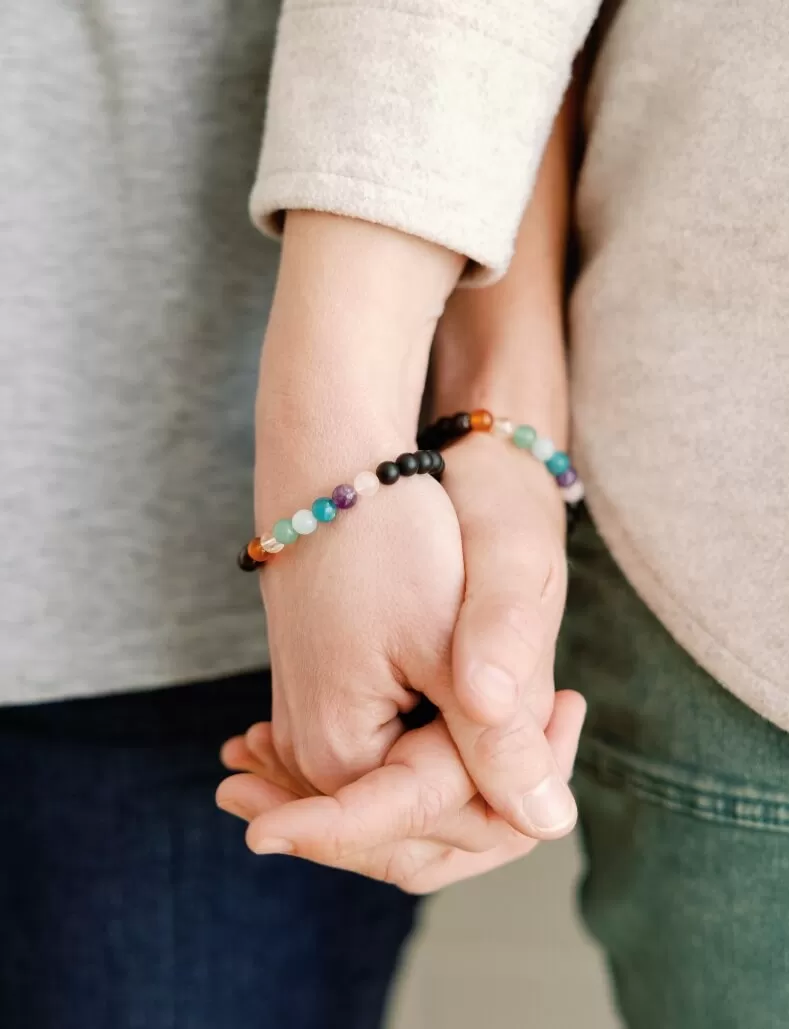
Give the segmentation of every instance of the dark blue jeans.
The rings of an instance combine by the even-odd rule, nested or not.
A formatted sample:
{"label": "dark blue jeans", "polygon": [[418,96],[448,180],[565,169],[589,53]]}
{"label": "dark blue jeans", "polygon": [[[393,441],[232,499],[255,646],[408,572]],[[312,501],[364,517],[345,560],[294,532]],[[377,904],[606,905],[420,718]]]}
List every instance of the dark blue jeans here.
{"label": "dark blue jeans", "polygon": [[417,901],[392,887],[288,858],[256,858],[245,850],[242,823],[214,808],[213,793],[223,774],[217,754],[223,740],[269,714],[269,679],[260,673],[212,683],[112,697],[0,710],[0,1026],[5,1029],[373,1029],[378,1026],[397,955],[413,924]]}

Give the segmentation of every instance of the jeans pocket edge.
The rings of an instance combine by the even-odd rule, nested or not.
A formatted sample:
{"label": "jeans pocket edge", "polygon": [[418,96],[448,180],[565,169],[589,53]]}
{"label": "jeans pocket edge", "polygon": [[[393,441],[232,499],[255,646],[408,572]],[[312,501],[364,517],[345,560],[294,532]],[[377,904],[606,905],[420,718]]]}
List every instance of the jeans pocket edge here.
{"label": "jeans pocket edge", "polygon": [[749,783],[684,765],[645,757],[618,745],[588,738],[582,741],[576,764],[576,773],[591,779],[604,788],[626,792],[647,802],[699,819],[756,830],[789,833],[789,795],[772,787]]}

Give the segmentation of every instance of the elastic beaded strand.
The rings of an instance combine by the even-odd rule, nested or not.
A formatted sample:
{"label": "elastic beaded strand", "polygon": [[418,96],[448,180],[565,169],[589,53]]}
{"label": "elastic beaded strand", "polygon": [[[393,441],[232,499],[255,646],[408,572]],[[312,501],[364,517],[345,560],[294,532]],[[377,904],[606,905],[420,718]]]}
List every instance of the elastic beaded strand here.
{"label": "elastic beaded strand", "polygon": [[440,451],[458,440],[470,432],[489,432],[502,438],[511,440],[517,448],[530,451],[532,455],[543,463],[554,478],[567,508],[568,530],[572,528],[585,495],[584,487],[567,453],[558,450],[551,439],[539,436],[535,428],[526,424],[515,426],[511,419],[495,417],[487,410],[479,409],[469,413],[461,412],[450,418],[445,416],[423,430],[419,437],[420,446],[427,448],[434,445]]}
{"label": "elastic beaded strand", "polygon": [[443,457],[434,449],[424,449],[413,453],[403,453],[394,461],[382,462],[375,472],[363,471],[356,475],[353,485],[345,484],[335,487],[330,497],[318,497],[310,507],[298,510],[292,517],[278,520],[275,524],[270,537],[255,537],[238,553],[237,564],[245,573],[260,569],[269,558],[295,542],[302,536],[314,533],[321,523],[329,523],[337,517],[339,511],[348,510],[357,504],[359,497],[369,497],[378,492],[381,484],[392,485],[402,477],[410,477],[417,474],[429,474],[439,480],[445,468]]}

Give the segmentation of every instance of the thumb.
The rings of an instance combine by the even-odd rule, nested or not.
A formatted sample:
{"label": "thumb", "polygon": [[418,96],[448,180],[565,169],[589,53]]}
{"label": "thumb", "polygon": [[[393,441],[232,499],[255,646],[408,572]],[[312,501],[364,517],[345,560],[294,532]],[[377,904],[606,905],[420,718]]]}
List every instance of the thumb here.
{"label": "thumb", "polygon": [[[453,686],[458,707],[467,717],[484,726],[501,726],[525,706],[542,729],[547,725],[553,708],[553,693],[535,685],[550,679],[540,672],[552,661],[566,595],[565,519],[561,497],[543,467],[495,440],[472,440],[447,468],[446,484],[456,509],[462,537],[467,589],[453,638]],[[491,507],[491,491],[478,487],[485,478],[496,482],[495,507]]]}
{"label": "thumb", "polygon": [[513,576],[509,568],[495,578],[487,574],[480,585],[475,584],[473,561],[468,571],[469,591],[460,613],[453,640],[453,677],[455,696],[460,709],[472,720],[486,726],[499,726],[510,720],[526,699],[536,721],[544,728],[551,715],[552,698],[539,694],[525,696],[538,668],[553,651],[556,632],[555,616],[542,602],[541,594],[546,574],[542,568],[518,568],[517,583],[502,581],[502,575]]}

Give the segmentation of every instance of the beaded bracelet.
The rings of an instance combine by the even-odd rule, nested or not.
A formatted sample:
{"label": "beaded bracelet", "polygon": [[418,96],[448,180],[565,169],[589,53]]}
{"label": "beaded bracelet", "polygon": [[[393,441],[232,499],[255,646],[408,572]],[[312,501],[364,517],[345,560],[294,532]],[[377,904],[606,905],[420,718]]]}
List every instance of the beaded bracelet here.
{"label": "beaded bracelet", "polygon": [[301,509],[290,518],[281,519],[274,524],[271,534],[253,538],[238,554],[237,563],[242,571],[251,572],[263,566],[266,561],[303,536],[312,534],[320,524],[334,521],[339,511],[347,510],[355,506],[359,497],[370,497],[377,493],[381,485],[393,485],[402,477],[410,477],[417,474],[429,474],[439,482],[445,469],[444,459],[436,448],[422,448],[415,453],[403,453],[394,461],[385,461],[378,465],[375,472],[363,471],[356,476],[352,485],[344,484],[337,486],[329,496],[318,497],[312,504],[310,509]]}
{"label": "beaded bracelet", "polygon": [[573,528],[585,495],[585,488],[567,453],[558,449],[549,438],[540,436],[534,428],[528,424],[516,425],[510,418],[494,417],[488,410],[478,409],[471,412],[461,412],[451,417],[443,417],[425,429],[418,437],[418,445],[440,451],[471,432],[487,432],[512,441],[519,449],[529,450],[533,456],[542,462],[554,477],[566,506],[569,528]]}

